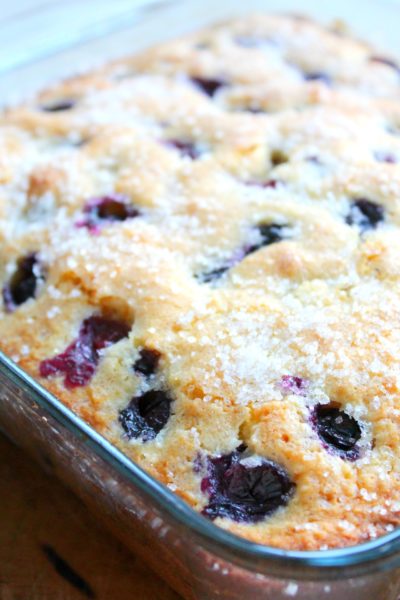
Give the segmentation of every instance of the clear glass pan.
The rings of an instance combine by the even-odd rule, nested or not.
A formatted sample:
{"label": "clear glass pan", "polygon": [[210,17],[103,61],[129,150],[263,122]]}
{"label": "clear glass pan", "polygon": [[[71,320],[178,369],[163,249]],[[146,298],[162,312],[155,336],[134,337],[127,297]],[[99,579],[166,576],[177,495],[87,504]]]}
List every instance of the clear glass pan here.
{"label": "clear glass pan", "polygon": [[[400,530],[357,547],[321,552],[290,552],[254,544],[220,529],[195,512],[171,492],[133,463],[0,352],[0,429],[75,490],[117,536],[142,557],[187,600],[219,599],[286,600],[291,597],[302,600],[396,600],[400,593]],[[196,28],[214,20],[255,9],[303,12],[324,20],[339,17],[349,23],[358,33],[399,55],[400,39],[397,32],[400,15],[400,6],[390,2],[340,1],[327,5],[317,0],[290,1],[258,0],[219,2],[187,1],[159,3],[131,13],[133,22],[106,35],[18,68],[0,73],[0,93],[5,101],[34,91],[47,81],[67,75],[79,65],[83,69],[89,66]]]}

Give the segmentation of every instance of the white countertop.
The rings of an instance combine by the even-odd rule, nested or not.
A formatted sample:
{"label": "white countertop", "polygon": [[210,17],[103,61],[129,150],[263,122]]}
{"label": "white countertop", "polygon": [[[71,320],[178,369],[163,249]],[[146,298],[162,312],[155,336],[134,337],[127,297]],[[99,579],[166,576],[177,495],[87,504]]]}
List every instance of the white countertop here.
{"label": "white countertop", "polygon": [[38,58],[64,49],[78,42],[96,37],[113,29],[120,27],[132,17],[140,6],[150,3],[155,0],[15,0],[0,0],[0,73],[9,70]]}

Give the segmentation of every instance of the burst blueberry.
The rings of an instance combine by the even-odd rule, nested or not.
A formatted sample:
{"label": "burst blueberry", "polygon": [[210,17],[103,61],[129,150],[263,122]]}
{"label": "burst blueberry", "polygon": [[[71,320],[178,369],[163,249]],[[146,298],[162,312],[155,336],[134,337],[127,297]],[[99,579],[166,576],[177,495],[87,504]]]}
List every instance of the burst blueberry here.
{"label": "burst blueberry", "polygon": [[327,447],[334,450],[341,456],[349,460],[356,460],[359,456],[359,450],[357,444],[361,437],[362,431],[360,426],[354,417],[351,416],[332,403],[326,405],[322,404],[317,405],[314,410],[311,419],[312,424],[320,438]]}
{"label": "burst blueberry", "polygon": [[95,373],[100,357],[101,351],[119,341],[128,335],[130,327],[124,322],[100,316],[91,316],[83,321],[76,339],[61,353],[50,359],[43,360],[40,366],[40,375],[45,378],[63,374],[65,387],[69,389],[87,385]]}
{"label": "burst blueberry", "polygon": [[41,110],[45,112],[62,112],[70,110],[76,106],[76,100],[65,98],[67,99],[62,99],[46,104],[40,106]]}
{"label": "burst blueberry", "polygon": [[161,357],[161,353],[154,349],[147,348],[143,348],[139,353],[139,357],[134,364],[134,371],[147,377],[152,375],[156,372]]}
{"label": "burst blueberry", "polygon": [[233,253],[229,259],[208,271],[203,272],[197,275],[197,279],[203,283],[207,283],[212,282],[219,279],[223,277],[223,275],[241,261],[245,256],[245,252],[243,248],[239,248]]}
{"label": "burst blueberry", "polygon": [[115,194],[91,199],[87,202],[84,208],[84,218],[76,224],[80,227],[85,227],[93,233],[97,233],[104,225],[116,222],[121,222],[139,216],[139,212],[137,208],[132,205],[125,196],[118,194]]}
{"label": "burst blueberry", "polygon": [[225,265],[201,274],[198,279],[203,283],[209,283],[216,280],[221,279],[225,273],[229,270],[230,266],[229,265]]}
{"label": "burst blueberry", "polygon": [[208,458],[207,475],[201,482],[201,491],[209,496],[208,503],[202,512],[207,517],[213,520],[218,517],[224,517],[239,522],[258,522],[275,512],[278,508],[286,506],[294,492],[295,486],[284,469],[279,465],[263,458],[246,456],[246,447],[243,445],[230,454]]}
{"label": "burst blueberry", "polygon": [[197,276],[198,280],[204,283],[212,282],[221,278],[226,272],[237,264],[248,255],[255,252],[261,248],[284,240],[288,234],[288,227],[285,225],[272,223],[268,224],[261,224],[254,228],[259,240],[251,244],[248,244],[236,251],[228,262],[208,271],[202,273]]}
{"label": "burst blueberry", "polygon": [[360,229],[363,232],[374,229],[382,222],[384,221],[385,213],[384,207],[374,202],[364,198],[360,198],[353,201],[350,207],[350,211],[346,219],[346,223],[350,225],[357,225]]}
{"label": "burst blueberry", "polygon": [[324,84],[328,86],[332,85],[332,79],[327,73],[323,72],[309,72],[304,75],[305,80],[310,82],[315,81],[319,81]]}
{"label": "burst blueberry", "polygon": [[172,398],[163,390],[150,390],[137,397],[133,398],[125,409],[119,412],[119,421],[128,439],[136,439],[141,438],[142,442],[152,441],[166,425],[170,417],[171,411]]}
{"label": "burst blueberry", "polygon": [[201,153],[198,147],[194,142],[181,140],[177,139],[171,139],[166,141],[167,146],[175,149],[179,152],[182,157],[186,157],[195,160],[201,155]]}
{"label": "burst blueberry", "polygon": [[210,97],[214,97],[218,90],[227,85],[226,82],[221,79],[213,78],[196,77],[192,77],[192,82],[199,88],[200,88],[203,93]]}
{"label": "burst blueberry", "polygon": [[44,278],[43,268],[39,260],[36,253],[29,253],[18,260],[16,270],[9,281],[4,286],[2,291],[4,304],[7,311],[11,312],[31,298],[35,297],[39,281]]}
{"label": "burst blueberry", "polygon": [[256,230],[259,235],[259,241],[248,246],[245,250],[245,255],[248,255],[258,250],[263,247],[282,241],[285,237],[285,231],[286,226],[279,224],[273,223],[268,224],[261,224],[257,226]]}

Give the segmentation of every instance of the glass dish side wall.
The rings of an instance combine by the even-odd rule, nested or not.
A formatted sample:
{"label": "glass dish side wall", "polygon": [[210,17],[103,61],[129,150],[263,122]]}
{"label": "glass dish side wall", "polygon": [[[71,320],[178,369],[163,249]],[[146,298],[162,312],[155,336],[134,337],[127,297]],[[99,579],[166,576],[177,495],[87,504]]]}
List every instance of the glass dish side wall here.
{"label": "glass dish side wall", "polygon": [[[74,416],[55,399],[24,375],[20,376],[18,369],[9,367],[9,361],[0,356],[0,428],[48,470],[65,482],[122,542],[143,558],[177,591],[187,600],[212,600],[224,597],[233,600],[242,600],[250,597],[254,600],[286,600],[289,596],[301,600],[396,600],[400,591],[400,569],[375,572],[375,568],[387,568],[388,564],[371,565],[371,574],[352,575],[352,569],[337,570],[324,576],[317,568],[308,570],[309,581],[295,578],[289,559],[285,577],[268,576],[268,572],[275,573],[274,560],[251,561],[226,549],[222,551],[219,545],[203,538],[195,531],[173,517],[161,496],[158,501],[142,481],[135,481],[135,466],[127,460],[118,464],[118,451],[110,451],[109,444]],[[154,488],[162,486],[155,482]]]}

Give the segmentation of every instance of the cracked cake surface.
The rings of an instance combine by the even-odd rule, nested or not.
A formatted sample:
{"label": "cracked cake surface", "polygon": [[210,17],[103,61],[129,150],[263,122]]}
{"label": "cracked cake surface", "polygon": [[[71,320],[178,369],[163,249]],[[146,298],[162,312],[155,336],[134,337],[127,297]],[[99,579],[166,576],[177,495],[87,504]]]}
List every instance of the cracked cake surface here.
{"label": "cracked cake surface", "polygon": [[217,525],[257,542],[289,549],[313,550],[342,547],[372,539],[396,528],[400,516],[400,66],[342,30],[325,28],[303,17],[258,14],[221,24],[109,64],[93,72],[56,84],[22,106],[5,110],[0,117],[0,281],[2,288],[0,348],[131,458]]}

